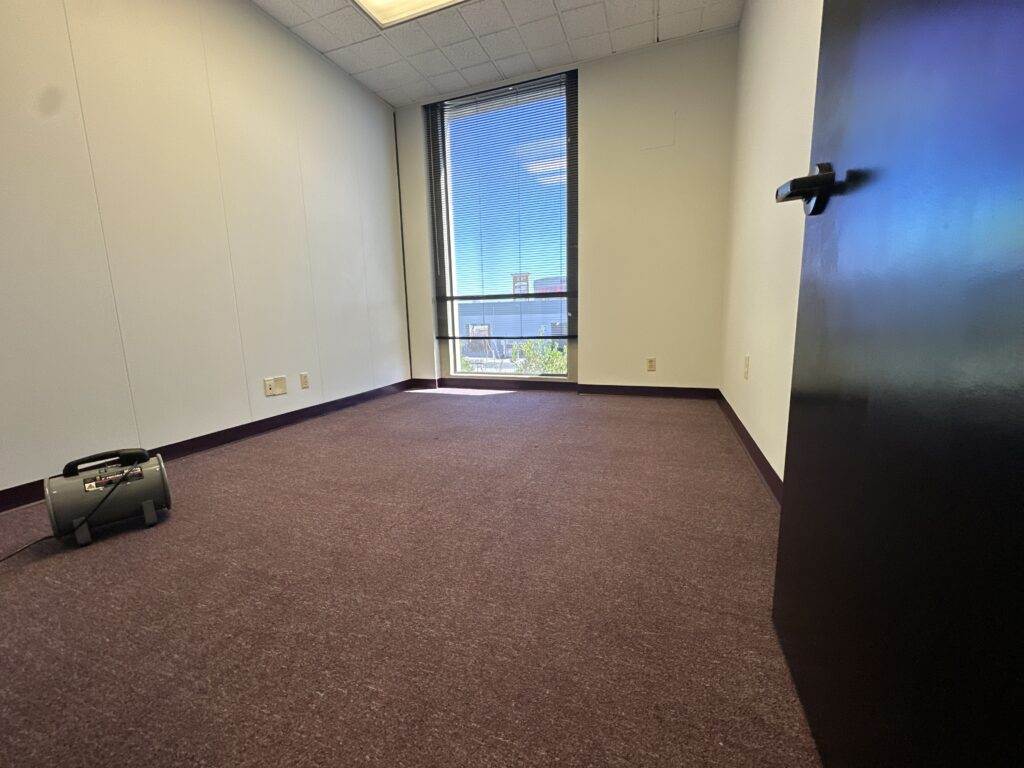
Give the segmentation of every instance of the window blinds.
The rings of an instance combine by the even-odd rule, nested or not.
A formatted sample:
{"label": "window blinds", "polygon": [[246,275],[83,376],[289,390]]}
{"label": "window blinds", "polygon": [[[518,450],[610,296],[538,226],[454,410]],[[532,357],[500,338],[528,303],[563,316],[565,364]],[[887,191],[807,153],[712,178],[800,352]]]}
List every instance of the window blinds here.
{"label": "window blinds", "polygon": [[449,340],[566,339],[577,337],[577,227],[576,72],[571,72],[426,106],[427,146],[436,284],[437,338]]}

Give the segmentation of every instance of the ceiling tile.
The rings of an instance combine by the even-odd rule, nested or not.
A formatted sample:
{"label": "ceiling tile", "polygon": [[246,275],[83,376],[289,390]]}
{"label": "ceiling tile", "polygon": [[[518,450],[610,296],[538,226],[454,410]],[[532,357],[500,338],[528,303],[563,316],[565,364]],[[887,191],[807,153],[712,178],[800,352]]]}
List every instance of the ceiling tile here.
{"label": "ceiling tile", "polygon": [[659,0],[658,11],[658,16],[666,16],[702,8],[707,4],[708,0]]}
{"label": "ceiling tile", "polygon": [[401,56],[387,39],[377,36],[341,49],[330,52],[327,56],[351,73],[356,73],[384,66],[400,60]]}
{"label": "ceiling tile", "polygon": [[364,60],[356,52],[351,49],[355,46],[348,46],[350,47],[336,49],[327,53],[326,56],[337,64],[348,73],[352,74],[356,74],[373,68],[373,66],[365,64]]}
{"label": "ceiling tile", "polygon": [[656,38],[654,20],[611,31],[611,39],[613,52],[620,52],[644,46],[655,42]]}
{"label": "ceiling tile", "polygon": [[614,29],[637,25],[641,22],[652,20],[654,16],[654,0],[606,0],[606,10],[609,28]]}
{"label": "ceiling tile", "polygon": [[702,12],[700,8],[682,13],[659,17],[658,22],[658,40],[666,40],[693,34],[699,32],[701,28],[701,18]]}
{"label": "ceiling tile", "polygon": [[702,30],[716,29],[734,26],[739,23],[742,10],[742,3],[738,0],[725,0],[718,2],[714,2],[708,5],[704,10],[702,18]]}
{"label": "ceiling tile", "polygon": [[463,76],[457,72],[451,72],[428,78],[433,85],[442,93],[448,93],[467,87],[467,82]]}
{"label": "ceiling tile", "polygon": [[422,17],[419,21],[421,26],[438,46],[444,46],[471,38],[473,34],[456,8],[450,8]]}
{"label": "ceiling tile", "polygon": [[425,98],[429,96],[438,94],[436,88],[426,80],[418,80],[401,87],[405,94],[413,101]]}
{"label": "ceiling tile", "polygon": [[563,11],[580,7],[591,4],[594,0],[555,0],[556,7],[561,11]]}
{"label": "ceiling tile", "polygon": [[335,47],[346,46],[377,35],[379,31],[375,24],[368,19],[362,12],[352,7],[348,7],[322,17],[318,20],[322,25],[332,32],[339,41]]}
{"label": "ceiling tile", "polygon": [[452,61],[457,68],[462,69],[475,65],[481,64],[488,61],[487,55],[476,39],[470,39],[445,47],[442,49],[447,58]]}
{"label": "ceiling tile", "polygon": [[355,77],[373,90],[378,91],[396,88],[422,79],[421,75],[406,61],[400,61],[380,68],[359,74]]}
{"label": "ceiling tile", "polygon": [[479,36],[506,29],[513,26],[512,20],[501,0],[476,0],[478,1],[458,6],[462,16],[474,33]]}
{"label": "ceiling tile", "polygon": [[570,63],[573,59],[572,53],[565,42],[560,44],[531,52],[531,56],[540,69],[546,69],[561,66]]}
{"label": "ceiling tile", "polygon": [[589,6],[567,11],[562,14],[562,22],[568,39],[591,37],[599,33],[607,31],[604,3],[597,3]]}
{"label": "ceiling tile", "polygon": [[379,92],[378,94],[394,107],[401,107],[412,103],[415,99],[410,99],[403,88],[396,88]]}
{"label": "ceiling tile", "polygon": [[379,92],[399,87],[394,83],[389,81],[385,73],[380,69],[376,69],[354,75],[355,79],[362,83],[372,90]]}
{"label": "ceiling tile", "polygon": [[480,37],[480,42],[487,54],[494,60],[505,58],[525,52],[526,49],[517,29],[514,28]]}
{"label": "ceiling tile", "polygon": [[395,26],[382,32],[392,43],[401,54],[409,56],[435,48],[435,44],[417,22],[413,21]]}
{"label": "ceiling tile", "polygon": [[420,79],[419,75],[409,63],[404,61],[400,61],[380,69],[385,72],[388,79],[396,85],[403,85]]}
{"label": "ceiling tile", "polygon": [[612,53],[610,38],[607,32],[588,37],[572,40],[570,43],[575,58],[582,60],[587,60],[609,55]]}
{"label": "ceiling tile", "polygon": [[311,17],[292,2],[292,0],[255,0],[256,4],[283,24],[289,27],[292,27],[309,21]]}
{"label": "ceiling tile", "polygon": [[472,85],[478,85],[490,82],[494,82],[501,79],[501,75],[492,63],[487,62],[478,65],[462,69],[461,73],[466,80]]}
{"label": "ceiling tile", "polygon": [[514,22],[518,25],[522,25],[528,22],[555,15],[556,9],[552,0],[505,0],[505,4]]}
{"label": "ceiling tile", "polygon": [[428,76],[437,75],[452,71],[454,67],[451,63],[440,50],[436,49],[410,57],[409,62],[424,75]]}
{"label": "ceiling tile", "polygon": [[495,64],[505,78],[511,78],[529,72],[534,71],[536,68],[529,54],[521,53],[521,54],[496,61]]}
{"label": "ceiling tile", "polygon": [[536,50],[552,46],[565,41],[566,37],[559,18],[555,16],[539,20],[522,25],[519,29],[522,38],[527,48],[531,50]]}
{"label": "ceiling tile", "polygon": [[294,3],[314,18],[317,18],[350,5],[349,0],[293,0]]}
{"label": "ceiling tile", "polygon": [[314,20],[294,27],[293,31],[317,49],[321,51],[326,51],[331,50],[345,44],[341,42],[318,21]]}

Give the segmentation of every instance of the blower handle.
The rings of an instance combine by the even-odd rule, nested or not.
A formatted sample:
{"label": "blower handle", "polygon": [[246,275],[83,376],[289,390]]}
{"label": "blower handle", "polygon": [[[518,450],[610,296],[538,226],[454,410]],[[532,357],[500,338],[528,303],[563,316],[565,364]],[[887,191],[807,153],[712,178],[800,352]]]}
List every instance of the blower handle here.
{"label": "blower handle", "polygon": [[119,464],[123,466],[142,463],[149,461],[149,455],[146,450],[139,448],[128,448],[101,452],[74,460],[65,465],[62,473],[63,477],[71,477],[76,476],[81,465],[94,463],[114,458],[118,459]]}

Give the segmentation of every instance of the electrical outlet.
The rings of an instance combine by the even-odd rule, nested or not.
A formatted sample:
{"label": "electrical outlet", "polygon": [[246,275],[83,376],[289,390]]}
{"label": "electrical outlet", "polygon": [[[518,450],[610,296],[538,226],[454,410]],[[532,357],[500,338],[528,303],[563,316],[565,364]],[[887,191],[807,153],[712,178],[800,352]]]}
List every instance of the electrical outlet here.
{"label": "electrical outlet", "polygon": [[745,355],[744,362],[743,376],[745,380],[749,380],[750,366],[750,354]]}
{"label": "electrical outlet", "polygon": [[652,373],[656,372],[656,368],[657,364],[656,362],[656,358],[646,358],[646,370],[648,373]]}
{"label": "electrical outlet", "polygon": [[305,389],[309,389],[310,385],[309,380],[309,376],[308,372],[300,372],[299,375],[300,388]]}
{"label": "electrical outlet", "polygon": [[285,376],[272,377],[264,378],[264,394],[268,397],[286,394],[287,390],[287,380]]}

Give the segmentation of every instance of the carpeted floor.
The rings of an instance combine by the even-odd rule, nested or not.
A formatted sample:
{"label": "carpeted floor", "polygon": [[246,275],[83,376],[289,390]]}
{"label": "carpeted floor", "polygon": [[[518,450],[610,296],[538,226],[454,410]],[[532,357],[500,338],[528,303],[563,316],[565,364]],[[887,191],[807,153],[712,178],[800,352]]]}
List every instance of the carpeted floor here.
{"label": "carpeted floor", "polygon": [[[169,463],[175,507],[158,527],[122,530],[79,550],[48,541],[0,565],[0,765],[5,766],[621,766],[816,766],[818,759],[769,620],[778,510],[716,402],[547,392],[470,395],[408,391]],[[0,553],[48,531],[42,504],[0,514]]]}

